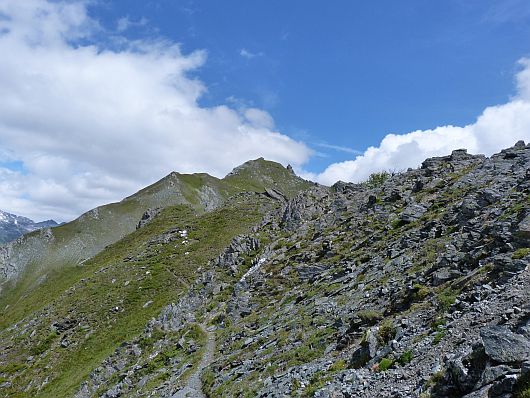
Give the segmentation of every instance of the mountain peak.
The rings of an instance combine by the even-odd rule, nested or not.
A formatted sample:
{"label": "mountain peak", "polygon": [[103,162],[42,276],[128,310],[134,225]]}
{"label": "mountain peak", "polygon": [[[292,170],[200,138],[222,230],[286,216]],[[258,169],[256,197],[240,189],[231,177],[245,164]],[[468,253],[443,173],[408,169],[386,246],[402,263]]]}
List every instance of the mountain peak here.
{"label": "mountain peak", "polygon": [[259,157],[259,158],[247,161],[240,165],[235,167],[232,171],[227,174],[225,178],[230,176],[237,175],[247,170],[250,170],[264,168],[268,166],[279,167],[283,168],[283,166],[277,162],[265,160],[263,157]]}
{"label": "mountain peak", "polygon": [[0,243],[6,243],[14,240],[24,234],[43,228],[56,226],[58,225],[54,220],[50,220],[39,222],[35,222],[29,218],[17,215],[4,211],[0,210]]}
{"label": "mountain peak", "polygon": [[291,167],[285,167],[279,163],[265,159],[262,157],[252,160],[250,160],[235,168],[222,179],[222,180],[246,190],[250,190],[262,192],[267,188],[272,188],[278,190],[288,197],[291,197],[302,189],[309,187],[312,183],[301,178],[295,175]]}

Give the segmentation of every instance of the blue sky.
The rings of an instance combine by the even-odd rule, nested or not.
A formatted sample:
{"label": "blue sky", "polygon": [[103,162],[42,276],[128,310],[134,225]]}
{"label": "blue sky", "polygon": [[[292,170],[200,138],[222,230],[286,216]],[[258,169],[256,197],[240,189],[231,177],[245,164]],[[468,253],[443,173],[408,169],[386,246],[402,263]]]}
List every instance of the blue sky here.
{"label": "blue sky", "polygon": [[513,83],[517,60],[530,54],[530,3],[524,0],[492,1],[485,0],[455,1],[416,0],[363,2],[359,1],[174,1],[170,0],[142,1],[105,1],[93,8],[94,14],[111,30],[120,18],[126,17],[133,23],[125,33],[131,37],[162,36],[181,43],[184,53],[204,48],[208,54],[207,62],[196,73],[209,89],[200,102],[209,106],[233,100],[259,107],[271,113],[279,130],[310,145],[319,152],[305,168],[316,173],[330,163],[351,158],[352,151],[336,151],[318,144],[338,146],[362,152],[369,146],[377,145],[387,133],[402,133],[449,124],[462,125],[471,124],[485,107],[507,101],[514,92]]}
{"label": "blue sky", "polygon": [[0,209],[39,220],[52,218],[65,222],[94,207],[119,200],[174,171],[186,173],[205,172],[220,178],[242,162],[260,157],[292,165],[301,176],[330,186],[338,180],[360,182],[374,172],[418,167],[426,157],[445,155],[458,148],[490,155],[522,139],[530,142],[530,3],[526,0],[415,0],[362,2],[358,1],[128,0],[1,0],[0,5],[0,54],[10,54],[0,58]]}

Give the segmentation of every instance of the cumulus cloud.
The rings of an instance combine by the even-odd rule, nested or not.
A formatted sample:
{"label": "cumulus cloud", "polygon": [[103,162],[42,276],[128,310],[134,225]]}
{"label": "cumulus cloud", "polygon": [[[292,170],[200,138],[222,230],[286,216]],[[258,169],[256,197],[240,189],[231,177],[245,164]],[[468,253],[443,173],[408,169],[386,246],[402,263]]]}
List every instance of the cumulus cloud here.
{"label": "cumulus cloud", "polygon": [[[205,171],[216,176],[223,176],[235,166],[249,159],[261,156],[284,163],[302,166],[308,159],[312,151],[305,145],[275,131],[272,117],[263,110],[255,109],[236,110],[228,106],[202,107],[197,102],[207,87],[191,75],[206,61],[205,51],[182,54],[178,45],[164,40],[133,41],[122,38],[119,51],[96,40],[102,29],[90,16],[85,1],[61,2],[42,0],[2,0],[0,6],[0,75],[0,208],[37,219],[53,217],[60,221],[70,219],[95,206],[119,199],[175,170],[183,172]],[[131,24],[125,18],[119,25],[125,31]],[[22,165],[14,168],[5,166],[9,162]]]}
{"label": "cumulus cloud", "polygon": [[390,134],[385,137],[377,147],[371,147],[353,160],[332,164],[322,173],[305,175],[324,184],[332,184],[339,180],[354,182],[364,181],[373,172],[384,170],[398,170],[419,166],[424,159],[428,157],[445,155],[458,148],[465,148],[472,153],[481,153],[490,155],[502,149],[513,145],[518,140],[530,141],[530,59],[522,59],[520,63],[521,69],[516,76],[517,88],[517,93],[508,103],[486,108],[473,124],[461,127],[455,126],[443,126],[427,130],[420,130],[401,135]]}

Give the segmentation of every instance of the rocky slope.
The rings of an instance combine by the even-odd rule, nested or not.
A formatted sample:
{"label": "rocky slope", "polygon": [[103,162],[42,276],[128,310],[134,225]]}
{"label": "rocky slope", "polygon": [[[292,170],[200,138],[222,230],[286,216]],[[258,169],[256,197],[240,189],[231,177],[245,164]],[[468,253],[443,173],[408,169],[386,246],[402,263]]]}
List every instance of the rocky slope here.
{"label": "rocky slope", "polygon": [[0,210],[0,244],[12,241],[24,234],[40,229],[49,227],[53,227],[59,225],[53,220],[49,220],[41,222],[35,222],[28,218],[16,215]]}
{"label": "rocky slope", "polygon": [[[144,219],[145,225],[68,273],[62,272],[4,310],[0,344],[0,391],[9,396],[76,397],[160,396],[165,397],[434,397],[530,397],[530,147],[521,142],[491,157],[469,155],[462,149],[446,157],[427,159],[420,168],[397,174],[378,173],[362,184],[338,183],[331,188],[303,183],[290,174],[259,173],[263,165],[253,163],[227,177],[240,189],[213,210],[198,212],[190,206],[169,207]],[[58,294],[49,298],[51,285]]]}

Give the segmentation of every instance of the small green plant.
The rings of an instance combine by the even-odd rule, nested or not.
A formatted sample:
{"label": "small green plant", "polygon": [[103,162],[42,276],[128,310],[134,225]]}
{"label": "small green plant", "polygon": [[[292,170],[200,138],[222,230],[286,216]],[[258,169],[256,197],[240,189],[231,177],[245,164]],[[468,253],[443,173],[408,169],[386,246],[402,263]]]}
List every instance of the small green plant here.
{"label": "small green plant", "polygon": [[380,343],[385,344],[389,342],[392,338],[394,338],[396,331],[396,329],[391,320],[385,320],[380,324],[378,332],[378,339]]}
{"label": "small green plant", "polygon": [[299,380],[298,379],[294,379],[292,383],[292,385],[291,392],[293,393],[299,390],[301,386],[301,384]]}
{"label": "small green plant", "polygon": [[390,173],[386,171],[382,171],[380,172],[372,173],[369,177],[365,184],[372,188],[376,188],[379,187],[384,184],[385,181],[390,177]]}
{"label": "small green plant", "polygon": [[318,390],[325,386],[326,383],[331,380],[331,376],[324,376],[324,372],[316,372],[312,377],[309,384],[304,390],[302,394],[302,397],[313,397]]}
{"label": "small green plant", "polygon": [[520,377],[515,388],[515,392],[514,397],[517,398],[530,398],[530,374],[527,373],[527,374]]}
{"label": "small green plant", "polygon": [[448,287],[440,292],[437,297],[439,304],[440,310],[444,312],[448,311],[450,307],[454,304],[460,292],[459,290]]}
{"label": "small green plant", "polygon": [[13,362],[3,366],[0,366],[0,373],[4,373],[11,374],[15,373],[26,368],[25,364]]}
{"label": "small green plant", "polygon": [[413,292],[413,301],[423,301],[430,293],[430,289],[426,286],[419,284],[414,284],[413,287],[414,291]]}
{"label": "small green plant", "polygon": [[483,275],[486,274],[494,269],[494,264],[492,263],[488,263],[483,266],[479,268],[478,272]]}
{"label": "small green plant", "polygon": [[378,370],[381,371],[385,371],[392,367],[394,363],[395,362],[391,359],[387,358],[383,358],[380,362],[378,366]]}
{"label": "small green plant", "polygon": [[401,365],[405,365],[411,362],[413,357],[412,352],[411,350],[407,350],[409,351],[405,351],[398,359],[398,361]]}
{"label": "small green plant", "polygon": [[400,218],[396,218],[392,220],[390,225],[393,230],[398,229],[405,224],[403,222]]}
{"label": "small green plant", "polygon": [[341,359],[333,363],[329,369],[329,371],[334,373],[337,372],[338,372],[347,368],[347,364],[345,360]]}
{"label": "small green plant", "polygon": [[520,248],[513,253],[512,256],[513,259],[521,259],[530,255],[530,248]]}
{"label": "small green plant", "polygon": [[383,316],[381,312],[380,311],[372,310],[360,310],[362,311],[358,311],[356,315],[363,323],[372,325],[376,323],[380,320],[381,320]]}
{"label": "small green plant", "polygon": [[58,335],[54,332],[51,332],[48,336],[37,345],[31,348],[30,352],[34,355],[39,355],[47,351],[51,346],[54,340]]}
{"label": "small green plant", "polygon": [[444,337],[445,337],[446,333],[446,331],[444,330],[439,330],[435,335],[432,344],[435,345],[439,344]]}
{"label": "small green plant", "polygon": [[435,317],[437,318],[431,323],[431,326],[433,330],[437,330],[442,326],[446,324],[446,319],[440,316],[439,317]]}
{"label": "small green plant", "polygon": [[443,380],[445,376],[445,372],[442,370],[438,370],[440,371],[435,372],[427,382],[426,385],[427,388],[434,386],[438,384]]}

